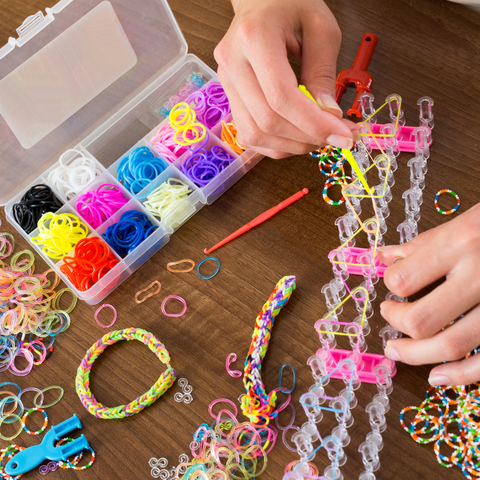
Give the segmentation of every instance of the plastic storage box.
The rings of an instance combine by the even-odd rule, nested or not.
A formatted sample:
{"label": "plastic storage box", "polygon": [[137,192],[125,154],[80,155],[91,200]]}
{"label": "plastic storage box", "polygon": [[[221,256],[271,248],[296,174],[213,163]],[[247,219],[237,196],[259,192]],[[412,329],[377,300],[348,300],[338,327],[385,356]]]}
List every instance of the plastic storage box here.
{"label": "plastic storage box", "polygon": [[[217,80],[215,72],[193,55],[187,54],[187,45],[166,0],[62,0],[52,8],[27,19],[18,30],[19,39],[11,39],[0,51],[0,170],[1,174],[0,205],[5,205],[6,218],[28,241],[38,234],[38,229],[27,235],[14,219],[12,208],[29,188],[37,184],[48,184],[48,172],[57,166],[59,158],[67,150],[78,149],[95,161],[102,172],[86,189],[91,190],[103,183],[121,184],[116,179],[117,165],[134,147],[147,146],[159,157],[149,142],[166,119],[160,113],[160,107],[185,84],[188,76],[199,72],[205,82]],[[169,166],[154,182],[155,187],[170,177],[183,179],[193,192],[161,222],[144,209],[142,201],[135,198],[122,186],[123,193],[129,202],[97,230],[89,229],[89,236],[101,236],[109,225],[116,222],[124,211],[132,209],[145,212],[158,229],[124,258],[117,257],[120,263],[86,291],[78,291],[60,270],[62,263],[47,256],[35,244],[29,244],[80,298],[90,304],[97,304],[169,241],[170,235],[206,204],[211,204],[260,160],[261,156],[248,149],[240,157],[223,145],[236,159],[204,188],[199,188],[186,178],[178,168],[188,153]],[[76,209],[76,199],[82,192],[69,201],[52,188],[64,205],[57,213],[73,213],[88,225]],[[209,131],[210,142],[220,145],[221,124]],[[68,153],[63,162],[69,162]]]}

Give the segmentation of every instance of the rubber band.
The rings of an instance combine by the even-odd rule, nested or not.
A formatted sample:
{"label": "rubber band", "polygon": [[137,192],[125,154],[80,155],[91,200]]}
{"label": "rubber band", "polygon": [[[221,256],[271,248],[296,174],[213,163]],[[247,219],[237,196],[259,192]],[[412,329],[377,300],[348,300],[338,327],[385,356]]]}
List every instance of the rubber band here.
{"label": "rubber band", "polygon": [[226,369],[229,375],[234,378],[239,378],[243,376],[243,372],[236,370],[231,370],[230,367],[231,363],[235,362],[237,360],[237,356],[235,353],[231,353],[227,356],[226,360],[226,364],[225,362]]}
{"label": "rubber band", "polygon": [[[184,315],[187,310],[187,305],[184,299],[178,296],[174,295],[168,295],[163,301],[161,305],[161,310],[164,315],[168,317],[179,317]],[[165,309],[166,302],[170,299],[176,299],[180,301],[183,305],[184,306],[183,310],[179,313],[174,314],[172,313],[167,313]]]}
{"label": "rubber band", "polygon": [[188,185],[182,181],[176,178],[169,178],[168,180],[152,191],[152,193],[147,196],[147,200],[143,205],[149,212],[163,220],[179,206],[192,192],[192,191]]}
{"label": "rubber band", "polygon": [[[109,419],[118,419],[134,415],[155,402],[159,398],[172,386],[176,378],[176,372],[170,365],[170,356],[164,345],[152,334],[141,329],[129,328],[108,333],[99,340],[88,350],[77,371],[75,383],[77,393],[83,405],[90,413],[98,418]],[[90,371],[95,361],[107,347],[122,340],[137,340],[148,346],[161,362],[167,365],[167,369],[147,392],[128,404],[110,408],[99,403],[92,394],[90,388]]]}
{"label": "rubber band", "polygon": [[[10,441],[14,439],[19,436],[23,429],[23,425],[22,420],[20,416],[15,414],[6,414],[5,416],[1,416],[0,419],[0,430],[3,423],[10,423],[14,423],[18,421],[20,422],[20,427],[17,432],[13,435],[9,437],[5,437],[4,435],[0,433],[0,438],[6,441]],[[13,419],[11,422],[7,422],[6,419],[9,417],[13,417]]]}
{"label": "rubber band", "polygon": [[[287,394],[291,394],[295,390],[297,377],[296,376],[296,372],[294,368],[291,364],[287,363],[286,363],[281,366],[279,373],[279,390],[283,393]],[[287,390],[282,387],[283,371],[286,366],[290,367],[291,370],[293,375],[293,382],[291,390]]]}
{"label": "rubber band", "polygon": [[[33,402],[35,406],[35,407],[39,408],[40,407],[44,409],[49,408],[55,405],[62,399],[64,394],[64,390],[62,387],[58,386],[50,386],[43,389],[34,397],[34,401]],[[44,393],[53,389],[57,389],[61,392],[60,393],[57,399],[49,404],[45,405],[43,404],[44,394]],[[37,400],[40,395],[42,395],[42,402],[41,404],[37,404]]]}
{"label": "rubber band", "polygon": [[[4,386],[6,385],[10,385],[15,387],[19,390],[18,391],[17,395],[19,398],[22,392],[21,388],[15,383],[11,382],[3,382],[1,383],[0,384],[0,389]],[[12,395],[14,395],[13,393],[9,392],[2,391],[0,390],[0,395],[3,393],[8,393]]]}
{"label": "rubber band", "polygon": [[[43,392],[37,388],[33,387],[27,387],[27,388],[21,391],[20,392],[18,395],[18,399],[21,399],[21,397],[24,393],[32,391],[37,393],[42,396],[40,406],[42,405],[43,401]],[[40,407],[26,407],[24,404],[25,409],[38,408]]]}
{"label": "rubber band", "polygon": [[[18,415],[21,416],[23,415],[24,409],[23,403],[21,401],[16,395],[12,395],[6,397],[0,401],[0,417],[5,416],[11,414],[19,407],[19,410]],[[5,405],[8,403],[12,403],[13,401],[14,405],[12,409],[6,412],[4,412]],[[7,422],[7,421],[4,423],[13,423],[11,422]]]}
{"label": "rubber band", "polygon": [[171,96],[169,99],[159,111],[159,113],[167,118],[171,110],[176,104],[183,101],[187,99],[190,94],[200,89],[204,83],[201,73],[195,73],[187,77],[187,82],[184,86],[180,88],[176,95]]}
{"label": "rubber band", "polygon": [[[101,328],[109,328],[113,326],[116,321],[117,317],[117,312],[115,308],[112,305],[108,304],[103,304],[103,305],[99,307],[96,311],[94,315],[96,322]],[[111,309],[114,313],[114,317],[110,324],[106,325],[102,324],[98,319],[98,315],[100,311],[106,307]]]}
{"label": "rubber band", "polygon": [[[208,280],[214,277],[218,272],[220,268],[220,263],[218,259],[215,257],[211,256],[205,258],[198,263],[196,269],[198,276],[203,279]],[[212,275],[208,276],[203,276],[200,272],[200,266],[208,260],[212,260],[216,262],[217,266],[215,271]]]}
{"label": "rubber band", "polygon": [[[143,290],[139,290],[135,295],[135,302],[138,304],[142,303],[148,299],[149,298],[160,293],[161,289],[161,284],[159,281],[155,280]],[[139,296],[143,293],[151,289],[154,285],[157,285],[158,289],[154,291],[145,296],[142,300],[139,300]]]}
{"label": "rubber band", "polygon": [[[454,213],[459,209],[460,205],[460,199],[458,195],[459,194],[457,194],[451,190],[447,189],[443,189],[436,193],[434,202],[436,210],[441,214],[444,215],[450,215]],[[450,210],[446,211],[442,210],[438,205],[438,200],[440,196],[445,193],[447,193],[451,195],[455,198],[456,198],[457,203],[455,207]]]}
{"label": "rubber band", "polygon": [[[171,262],[167,264],[167,270],[173,273],[187,273],[191,271],[195,268],[195,263],[193,260],[189,259],[184,259],[175,262]],[[187,269],[181,270],[175,270],[170,267],[181,264],[183,263],[190,263],[191,267]]]}
{"label": "rubber band", "polygon": [[[83,452],[77,454],[71,462],[70,460],[64,461],[61,460],[57,462],[58,466],[63,469],[72,469],[80,471],[85,470],[91,467],[94,462],[96,457],[94,452],[91,447],[87,447],[84,451],[87,450],[91,452],[92,456],[91,461],[84,466],[80,467],[77,467],[78,463],[80,462],[83,457]],[[65,438],[60,440],[56,445],[58,446],[72,442],[74,440],[71,438]]]}
{"label": "rubber band", "polygon": [[335,185],[342,185],[342,183],[338,180],[333,180],[331,181],[326,183],[323,191],[322,194],[324,201],[330,205],[335,206],[341,205],[345,202],[345,198],[342,193],[342,197],[339,201],[335,201],[329,198],[328,193],[328,189]]}
{"label": "rubber band", "polygon": [[238,137],[238,133],[237,129],[233,120],[227,124],[223,119],[221,122],[222,123],[221,140],[227,145],[236,153],[241,156],[246,150],[246,148],[242,146],[239,142]]}
{"label": "rubber band", "polygon": [[[39,435],[43,433],[46,429],[48,425],[48,417],[46,413],[42,408],[37,407],[27,411],[22,418],[23,428],[26,432],[27,433],[31,435]],[[26,426],[26,423],[27,417],[37,411],[43,413],[44,417],[44,423],[42,427],[37,431],[33,432],[29,430]]]}

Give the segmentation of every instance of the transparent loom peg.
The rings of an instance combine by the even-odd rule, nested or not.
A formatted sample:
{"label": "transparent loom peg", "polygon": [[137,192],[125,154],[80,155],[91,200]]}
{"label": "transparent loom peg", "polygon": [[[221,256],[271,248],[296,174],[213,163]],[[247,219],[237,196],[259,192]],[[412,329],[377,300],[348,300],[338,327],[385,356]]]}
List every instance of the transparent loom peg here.
{"label": "transparent loom peg", "polygon": [[351,217],[346,214],[339,217],[335,220],[335,225],[337,226],[339,233],[339,238],[341,246],[347,241],[349,242],[345,244],[349,247],[355,247],[355,237],[350,239],[354,233],[353,228]]}
{"label": "transparent loom peg", "polygon": [[420,218],[420,206],[418,197],[416,192],[410,188],[402,194],[402,198],[405,199],[405,206],[406,218],[418,222]]}
{"label": "transparent loom peg", "polygon": [[320,383],[316,383],[309,388],[309,393],[312,393],[317,396],[319,405],[324,403],[327,400],[324,398],[325,392],[324,385]]}
{"label": "transparent loom peg", "polygon": [[412,185],[414,186],[411,186],[410,190],[412,190],[417,197],[418,203],[419,207],[420,206],[423,204],[423,191],[416,185]]}
{"label": "transparent loom peg", "polygon": [[[366,317],[363,321],[362,332],[364,336],[366,336],[371,332],[371,328],[370,326],[367,318]],[[362,315],[359,315],[352,321],[359,325],[361,325],[362,319]]]}
{"label": "transparent loom peg", "polygon": [[[335,465],[330,465],[325,468],[324,473],[324,477],[328,479],[329,480],[342,480],[345,478],[344,477],[339,468],[334,466]],[[316,477],[319,478],[324,478],[322,477]]]}
{"label": "transparent loom peg", "polygon": [[[349,324],[344,327],[344,332],[349,334],[348,339],[351,347],[354,352],[358,352],[361,354],[367,352],[367,346],[366,341],[361,329],[360,325],[356,323]],[[358,361],[356,362],[352,357],[352,361],[358,365]]]}
{"label": "transparent loom peg", "polygon": [[368,92],[364,92],[358,96],[358,101],[360,102],[363,122],[370,124],[377,124],[377,118],[375,113],[374,115],[375,109],[373,104],[374,100],[374,95]]}
{"label": "transparent loom peg", "polygon": [[[339,392],[340,396],[341,396],[347,400],[348,406],[349,409],[353,409],[359,403],[353,390],[357,390],[361,385],[358,375],[356,367],[351,360],[346,359],[338,363],[338,366],[341,372],[343,380],[346,386],[346,387]],[[353,374],[352,389],[349,388],[350,383],[350,379]]]}
{"label": "transparent loom peg", "polygon": [[[330,261],[331,259],[332,265],[332,269],[335,276],[337,278],[341,281],[342,277],[345,282],[349,277],[348,268],[345,263],[349,260],[345,253],[337,250],[334,250],[329,256]],[[333,263],[335,262],[341,262],[339,263]]]}
{"label": "transparent loom peg", "polygon": [[380,433],[371,431],[373,432],[369,432],[366,436],[366,441],[375,444],[377,447],[378,451],[382,451],[384,444],[382,436]]}
{"label": "transparent loom peg", "polygon": [[345,398],[341,396],[338,396],[331,399],[329,403],[330,408],[337,410],[335,414],[336,419],[339,425],[343,424],[345,428],[349,428],[353,425],[354,421],[353,415],[349,409],[347,402]]}
{"label": "transparent loom peg", "polygon": [[416,186],[423,190],[425,186],[425,174],[423,170],[422,164],[422,160],[416,157],[411,158],[406,165],[410,167],[410,182],[411,186]]}
{"label": "transparent loom peg", "polygon": [[397,115],[398,117],[398,127],[405,125],[405,120],[404,113],[401,107],[402,97],[398,94],[393,93],[387,96],[385,102],[388,103],[389,111],[389,115],[392,123],[394,126],[397,122]]}
{"label": "transparent loom peg", "polygon": [[386,224],[384,219],[383,224],[379,217],[378,220],[375,218],[370,218],[364,222],[364,226],[370,231],[367,232],[368,240],[371,249],[375,248],[376,243],[377,247],[384,246],[384,243],[382,231],[386,231]]}
{"label": "transparent loom peg", "polygon": [[380,154],[375,157],[375,163],[378,168],[378,175],[380,180],[380,184],[383,185],[387,176],[387,183],[391,188],[395,183],[393,172],[391,164],[391,157],[385,154]]}
{"label": "transparent loom peg", "polygon": [[388,203],[384,196],[383,195],[383,187],[382,185],[378,185],[374,187],[373,186],[374,194],[373,200],[375,203],[375,207],[376,205],[377,211],[381,210],[384,218],[387,219],[390,214]]}
{"label": "transparent loom peg", "polygon": [[320,341],[324,349],[328,351],[336,347],[336,337],[333,331],[332,325],[330,321],[322,319],[316,322],[315,327],[319,336]]}
{"label": "transparent loom peg", "polygon": [[400,153],[397,139],[394,134],[395,130],[394,126],[390,124],[387,124],[380,128],[380,132],[385,135],[384,140],[385,151],[391,160],[391,167],[393,173],[397,170],[398,166],[396,158]]}
{"label": "transparent loom peg", "polygon": [[318,423],[322,420],[323,416],[323,412],[319,405],[320,405],[318,397],[314,394],[309,392],[304,394],[300,398],[300,402],[304,405],[302,405],[307,416],[313,423]]}
{"label": "transparent loom peg", "polygon": [[343,466],[346,462],[347,458],[345,453],[338,438],[333,436],[329,436],[324,439],[324,446],[327,451],[328,456],[333,465],[336,463],[338,467]]}
{"label": "transparent loom peg", "polygon": [[427,96],[424,96],[417,100],[417,104],[419,107],[420,115],[419,113],[420,126],[425,127],[430,127],[430,129],[434,129],[434,118],[432,110],[434,103],[433,99]]}
{"label": "transparent loom peg", "polygon": [[401,297],[392,293],[393,292],[388,292],[385,297],[385,300],[393,300],[399,302],[408,302],[408,298],[406,297]]}
{"label": "transparent loom peg", "polygon": [[372,258],[372,255],[370,251],[357,255],[357,263],[361,265],[362,271],[363,276],[365,281],[370,280],[371,284],[375,284],[379,281],[378,272],[374,262]]}
{"label": "transparent loom peg", "polygon": [[368,293],[362,288],[357,287],[357,288],[353,290],[351,295],[356,303],[356,307],[359,314],[363,314],[364,310],[366,305],[365,315],[368,320],[373,314],[373,308],[368,298]]}
{"label": "transparent loom peg", "polygon": [[[300,431],[295,433],[292,437],[292,442],[296,444],[297,452],[301,458],[301,459],[305,459],[307,457],[313,452],[314,448],[312,444],[304,433]],[[310,458],[313,459],[314,455]]]}
{"label": "transparent loom peg", "polygon": [[352,153],[352,154],[358,165],[362,173],[366,173],[365,172],[369,166],[369,157],[366,148],[358,148],[357,146],[357,151]]}
{"label": "transparent loom peg", "polygon": [[369,416],[369,421],[373,431],[379,433],[381,433],[385,431],[387,427],[385,415],[385,410],[383,404],[373,401],[366,406],[365,410]]}
{"label": "transparent loom peg", "polygon": [[415,139],[415,150],[416,156],[420,156],[428,161],[430,154],[428,141],[429,139],[429,131],[424,127],[418,127],[413,131],[413,135]]}
{"label": "transparent loom peg", "polygon": [[390,408],[388,396],[393,390],[393,384],[388,367],[381,363],[376,366],[375,370],[376,380],[376,385],[378,390],[378,394],[373,397],[373,401],[377,402],[382,404],[386,414]]}
{"label": "transparent loom peg", "polygon": [[402,333],[390,325],[387,325],[381,329],[379,333],[379,335],[382,339],[382,344],[384,349],[386,348],[388,341],[393,340],[400,338],[401,338],[402,334]]}
{"label": "transparent loom peg", "polygon": [[[334,285],[340,298],[342,299],[346,294],[346,289],[345,284],[340,278],[335,276],[331,281],[330,283]],[[328,318],[332,321],[338,321],[337,313],[335,312],[331,312],[332,318]],[[337,331],[339,326],[337,325],[333,325],[334,329],[334,331]]]}
{"label": "transparent loom peg", "polygon": [[[359,480],[376,480],[376,477],[374,473],[373,472],[363,471],[359,476]],[[284,477],[284,480],[285,480],[286,477]],[[290,477],[287,479],[290,480]]]}
{"label": "transparent loom peg", "polygon": [[338,426],[333,428],[332,433],[332,435],[338,438],[343,448],[347,446],[350,442],[351,438],[348,432],[347,428],[344,427],[340,425]]}
{"label": "transparent loom peg", "polygon": [[[312,372],[313,379],[318,383],[322,382],[328,374],[326,367],[325,359],[317,355],[312,355],[307,361],[307,365],[311,368]],[[327,380],[322,383],[324,385],[329,384],[330,376]]]}
{"label": "transparent loom peg", "polygon": [[414,220],[408,219],[401,223],[397,227],[397,231],[400,235],[400,239],[399,244],[401,245],[410,241],[416,236],[418,235],[418,229],[417,222]]}
{"label": "transparent loom peg", "polygon": [[318,429],[315,423],[308,420],[310,421],[308,421],[302,425],[301,430],[302,432],[308,439],[312,443],[318,440],[319,440],[320,436]]}
{"label": "transparent loom peg", "polygon": [[[357,215],[360,215],[362,211],[361,202],[361,197],[352,196],[348,196],[348,199],[353,209]],[[345,214],[351,217],[352,228],[357,229],[358,227],[358,221],[354,213],[352,212],[350,207],[346,201],[347,214]],[[346,194],[355,195],[361,195],[364,193],[363,190],[356,188],[353,186],[348,186],[344,189]]]}
{"label": "transparent loom peg", "polygon": [[370,301],[374,301],[377,295],[377,293],[374,285],[371,279],[367,277],[367,279],[362,282],[359,286],[365,288],[368,292]]}
{"label": "transparent loom peg", "polygon": [[378,449],[376,445],[372,443],[368,442],[363,442],[359,447],[358,451],[362,454],[362,460],[364,465],[367,472],[373,472],[377,471],[380,467],[380,462],[378,454]]}
{"label": "transparent loom peg", "polygon": [[361,141],[357,143],[357,151],[365,155],[367,159],[367,164],[368,162],[369,155],[372,151],[372,147],[371,145],[373,141],[371,138],[369,130],[367,124],[360,123],[358,125],[359,131],[361,135]]}
{"label": "transparent loom peg", "polygon": [[[325,297],[327,307],[331,310],[335,309],[341,302],[341,299],[339,295],[338,288],[335,283],[331,282],[325,285],[321,289],[321,293],[323,293]],[[341,306],[335,310],[339,315],[342,311],[344,306]]]}
{"label": "transparent loom peg", "polygon": [[304,480],[309,477],[306,477],[298,471],[291,471],[293,472],[289,472],[284,475],[282,480]]}

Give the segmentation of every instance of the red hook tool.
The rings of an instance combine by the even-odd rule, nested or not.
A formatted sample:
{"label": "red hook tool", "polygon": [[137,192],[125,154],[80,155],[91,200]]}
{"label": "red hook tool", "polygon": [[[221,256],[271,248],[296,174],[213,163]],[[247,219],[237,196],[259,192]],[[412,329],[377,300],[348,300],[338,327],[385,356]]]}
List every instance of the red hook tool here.
{"label": "red hook tool", "polygon": [[366,33],[363,38],[354,61],[352,68],[342,70],[337,77],[336,86],[336,102],[339,104],[344,93],[348,87],[355,87],[357,91],[357,95],[351,109],[346,112],[350,116],[355,116],[361,119],[360,103],[358,99],[360,93],[369,92],[373,83],[373,78],[367,71],[371,59],[378,41],[378,37],[374,34],[370,33]]}

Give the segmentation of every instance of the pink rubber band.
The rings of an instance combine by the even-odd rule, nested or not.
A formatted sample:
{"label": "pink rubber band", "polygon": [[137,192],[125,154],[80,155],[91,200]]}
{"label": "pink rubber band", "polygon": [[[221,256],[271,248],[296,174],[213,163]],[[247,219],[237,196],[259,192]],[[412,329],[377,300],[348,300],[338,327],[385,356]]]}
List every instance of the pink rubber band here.
{"label": "pink rubber band", "polygon": [[[113,326],[116,321],[117,317],[117,312],[115,308],[112,305],[108,304],[103,304],[102,306],[98,308],[94,315],[94,317],[98,325],[102,328],[109,328]],[[97,317],[99,312],[104,308],[106,308],[107,307],[111,309],[112,309],[114,313],[114,317],[111,323],[107,325],[104,325],[100,323]]]}
{"label": "pink rubber band", "polygon": [[[164,315],[168,317],[179,317],[186,313],[187,307],[187,305],[184,299],[178,296],[174,295],[168,295],[163,301],[161,305],[161,310]],[[165,306],[166,302],[170,299],[176,299],[180,301],[184,305],[184,309],[179,313],[175,314],[171,314],[167,313],[165,309]]]}
{"label": "pink rubber band", "polygon": [[237,370],[231,370],[230,367],[231,363],[235,362],[237,359],[237,357],[235,353],[231,353],[227,356],[225,365],[227,372],[230,376],[234,378],[238,378],[242,377],[243,373],[241,371]]}
{"label": "pink rubber band", "polygon": [[[41,396],[41,402],[39,405],[40,408],[42,405],[44,400],[44,396],[43,392],[39,389],[34,387],[27,387],[27,388],[21,391],[17,397],[19,400],[23,394],[31,391],[37,393],[36,397]],[[32,408],[38,408],[34,406],[32,407],[27,407],[24,403],[24,406],[25,410],[29,410]]]}
{"label": "pink rubber band", "polygon": [[213,408],[216,404],[224,402],[228,404],[233,407],[234,411],[234,416],[237,417],[238,415],[238,410],[235,404],[235,403],[230,400],[225,398],[221,398],[221,399],[214,400],[209,406],[209,407],[208,411],[212,418],[216,419],[216,416],[212,413]]}
{"label": "pink rubber band", "polygon": [[[9,367],[9,369],[14,375],[21,376],[25,376],[29,374],[32,369],[34,362],[34,358],[31,352],[24,348],[20,348],[16,354],[13,358]],[[28,366],[23,370],[18,370],[15,365],[15,359],[22,356],[28,361]]]}

